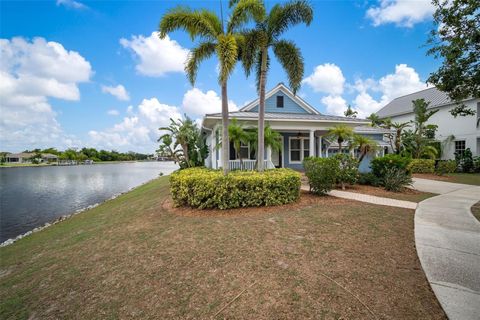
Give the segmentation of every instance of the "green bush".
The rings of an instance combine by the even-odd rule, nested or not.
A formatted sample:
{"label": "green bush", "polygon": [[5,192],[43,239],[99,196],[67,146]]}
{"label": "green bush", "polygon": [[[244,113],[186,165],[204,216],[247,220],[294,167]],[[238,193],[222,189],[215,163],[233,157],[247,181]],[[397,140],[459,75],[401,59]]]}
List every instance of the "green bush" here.
{"label": "green bush", "polygon": [[407,186],[412,184],[412,180],[410,175],[403,169],[395,167],[391,167],[386,170],[382,179],[382,184],[386,190],[397,192],[401,191]]}
{"label": "green bush", "polygon": [[434,173],[435,169],[435,160],[431,159],[414,159],[407,165],[407,170],[411,172],[412,173]]}
{"label": "green bush", "polygon": [[473,162],[474,166],[473,169],[475,173],[480,173],[480,156],[477,156],[473,158]]}
{"label": "green bush", "polygon": [[301,181],[299,173],[290,169],[279,169],[267,170],[261,173],[254,171],[235,171],[223,176],[221,171],[202,168],[191,168],[173,172],[170,177],[170,185],[173,201],[176,206],[188,206],[203,209],[210,208],[227,209],[232,208],[279,205],[294,202],[299,198]]}
{"label": "green bush", "polygon": [[371,161],[371,165],[372,173],[378,177],[383,178],[387,170],[393,168],[397,168],[405,171],[409,173],[407,168],[411,160],[410,158],[399,155],[393,154],[389,154],[382,157],[377,157]]}
{"label": "green bush", "polygon": [[328,158],[319,158],[309,157],[304,159],[303,164],[305,170],[305,174],[308,178],[311,192],[318,194],[325,194],[331,190],[332,190],[336,183],[338,175],[340,165],[338,160],[334,157]]}
{"label": "green bush", "polygon": [[442,160],[438,161],[435,169],[435,173],[439,175],[450,174],[448,173],[453,173],[456,171],[457,167],[457,162],[454,160]]}
{"label": "green bush", "polygon": [[346,183],[352,185],[357,182],[359,173],[358,168],[358,160],[348,154],[336,154],[335,157],[339,162],[339,170],[337,176],[337,183],[341,185],[343,190]]}
{"label": "green bush", "polygon": [[376,187],[381,185],[382,183],[380,179],[371,172],[367,172],[363,173],[359,173],[358,179],[358,183],[361,185],[369,185],[374,186]]}

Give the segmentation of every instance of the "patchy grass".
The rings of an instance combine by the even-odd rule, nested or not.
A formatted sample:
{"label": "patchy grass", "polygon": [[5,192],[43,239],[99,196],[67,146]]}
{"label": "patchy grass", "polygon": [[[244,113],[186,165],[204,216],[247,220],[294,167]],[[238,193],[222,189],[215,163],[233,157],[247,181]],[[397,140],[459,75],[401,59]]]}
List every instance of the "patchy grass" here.
{"label": "patchy grass", "polygon": [[388,198],[409,201],[418,203],[426,199],[438,195],[436,194],[423,192],[407,188],[400,192],[394,192],[386,190],[381,187],[375,187],[367,185],[356,185],[352,186],[347,186],[346,191],[359,193]]}
{"label": "patchy grass", "polygon": [[450,182],[455,183],[459,183],[471,185],[475,185],[480,186],[480,173],[454,173],[446,175],[440,176],[433,174],[415,174],[412,176],[419,178],[436,180]]}
{"label": "patchy grass", "polygon": [[[168,208],[168,179],[163,177],[59,224],[0,249],[0,319],[110,319],[123,318],[158,319],[200,319],[211,318],[224,308],[216,318],[285,319],[299,318],[356,319],[373,318],[363,303],[380,319],[446,319],[426,280],[415,251],[413,229],[413,210],[377,206],[330,197],[314,197],[303,193],[300,205],[253,210],[246,214],[230,214],[216,215],[213,211],[188,216]],[[343,288],[355,295],[361,303]]]}
{"label": "patchy grass", "polygon": [[471,210],[472,214],[476,219],[480,221],[480,201],[478,202],[471,207]]}

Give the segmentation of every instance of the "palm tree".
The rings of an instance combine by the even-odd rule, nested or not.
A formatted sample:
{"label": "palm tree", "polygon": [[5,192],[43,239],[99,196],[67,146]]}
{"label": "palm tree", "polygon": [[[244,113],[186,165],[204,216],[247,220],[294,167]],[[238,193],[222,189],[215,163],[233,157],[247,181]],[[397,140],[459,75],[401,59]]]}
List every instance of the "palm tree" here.
{"label": "palm tree", "polygon": [[374,140],[365,136],[356,134],[354,134],[352,143],[353,147],[359,149],[359,154],[358,163],[360,164],[366,155],[375,151],[378,149],[378,143]]}
{"label": "palm tree", "polygon": [[[289,80],[289,85],[295,94],[300,87],[304,71],[304,67],[303,58],[299,48],[291,41],[280,39],[281,35],[286,32],[289,28],[297,24],[304,23],[308,26],[311,22],[313,18],[313,9],[305,0],[293,0],[282,5],[278,4],[274,5],[269,14],[265,14],[259,19],[255,19],[256,25],[254,29],[244,32],[245,42],[240,57],[246,74],[248,77],[254,67],[256,71],[256,79],[259,96],[258,121],[258,149],[257,151],[258,159],[264,159],[265,141],[264,131],[265,123],[265,91],[267,75],[270,62],[269,51],[270,47],[285,71]],[[264,171],[264,161],[257,161],[258,171]],[[235,0],[229,0],[231,5],[241,1]],[[257,0],[262,6],[264,1]]]}
{"label": "palm tree", "polygon": [[401,123],[395,122],[391,124],[391,126],[395,131],[395,150],[396,154],[400,154],[401,148],[401,138],[402,132],[405,128],[410,126],[410,122],[405,122]]}
{"label": "palm tree", "polygon": [[413,153],[415,159],[424,156],[431,158],[435,158],[438,153],[435,148],[429,145],[432,139],[425,136],[426,124],[431,117],[440,110],[427,110],[431,102],[427,102],[423,99],[417,99],[412,101],[413,105],[413,109],[415,116],[414,120],[410,122],[412,122],[415,128],[414,133],[414,138],[416,147]]}
{"label": "palm tree", "polygon": [[371,114],[371,115],[366,118],[367,119],[371,121],[371,126],[374,127],[378,127],[382,125],[384,121],[380,119],[378,115],[374,113]]}
{"label": "palm tree", "polygon": [[342,146],[343,142],[350,140],[354,135],[353,129],[343,124],[341,124],[335,126],[329,130],[326,137],[331,139],[336,140],[339,146],[339,153],[343,152],[342,151]]}
{"label": "palm tree", "polygon": [[241,148],[242,143],[244,144],[248,144],[249,140],[249,136],[247,132],[246,132],[241,124],[239,124],[236,118],[233,118],[229,125],[228,132],[229,130],[229,138],[231,142],[232,142],[236,153],[236,157],[240,160],[240,166],[243,167],[243,161],[240,150]]}
{"label": "palm tree", "polygon": [[352,109],[351,105],[349,104],[347,107],[347,109],[344,113],[345,117],[356,118],[358,114],[358,112]]}
{"label": "palm tree", "polygon": [[[179,6],[169,11],[162,17],[159,28],[159,36],[163,39],[169,33],[179,29],[185,30],[193,40],[200,38],[200,43],[194,48],[191,51],[186,62],[185,69],[190,82],[194,85],[198,69],[201,62],[214,55],[218,58],[220,69],[218,81],[221,87],[222,103],[222,141],[229,141],[228,136],[228,106],[227,83],[229,77],[233,71],[239,55],[239,48],[242,44],[242,38],[237,31],[252,18],[260,19],[264,12],[263,5],[256,0],[239,0],[237,4],[233,9],[230,18],[225,27],[223,22],[223,18],[219,18],[216,14],[208,10],[192,10],[186,7]],[[229,148],[227,143],[222,144],[222,163],[224,175],[228,173]]]}
{"label": "palm tree", "polygon": [[[189,145],[192,145],[192,139],[196,139],[198,134],[198,130],[194,122],[190,118],[186,117],[186,119],[177,121],[171,118],[170,117],[171,124],[167,127],[162,127],[158,129],[161,131],[166,131],[157,141],[170,145],[174,142],[172,150],[176,150],[179,145],[182,150],[182,154],[185,161],[187,167],[191,167],[190,157],[189,157],[191,150],[189,150]],[[178,155],[178,153],[173,153],[172,155]]]}

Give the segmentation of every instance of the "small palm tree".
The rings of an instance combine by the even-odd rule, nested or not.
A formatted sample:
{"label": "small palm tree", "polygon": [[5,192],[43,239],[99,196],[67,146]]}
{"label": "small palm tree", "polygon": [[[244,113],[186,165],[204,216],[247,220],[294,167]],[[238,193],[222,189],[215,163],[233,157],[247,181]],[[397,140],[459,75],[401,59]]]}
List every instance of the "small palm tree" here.
{"label": "small palm tree", "polygon": [[410,126],[410,122],[405,122],[401,123],[395,122],[390,126],[395,130],[395,150],[396,154],[400,154],[401,148],[401,139],[402,131],[406,128]]}
{"label": "small palm tree", "polygon": [[366,155],[375,151],[378,149],[378,143],[374,140],[365,136],[355,134],[353,137],[352,147],[359,149],[359,154],[358,163],[361,163],[364,158]]}
{"label": "small palm tree", "polygon": [[374,113],[371,114],[371,115],[366,118],[367,119],[371,121],[371,124],[369,124],[373,127],[377,127],[381,126],[384,122],[384,121],[380,119],[378,115]]}
{"label": "small palm tree", "polygon": [[[189,55],[185,66],[185,70],[192,85],[194,85],[198,69],[201,62],[214,55],[218,58],[220,69],[218,81],[221,87],[222,105],[222,141],[229,141],[228,136],[228,105],[227,82],[235,67],[239,54],[243,39],[238,33],[239,29],[252,18],[260,19],[264,12],[263,5],[256,0],[239,0],[237,4],[233,9],[230,18],[225,27],[223,22],[223,18],[219,18],[216,14],[208,10],[194,10],[181,6],[175,8],[166,13],[161,20],[159,28],[159,34],[160,38],[164,38],[169,33],[179,29],[185,30],[193,40],[200,37],[201,41],[196,47],[192,49]],[[228,144],[224,143],[222,147],[222,163],[224,174],[228,173],[228,169],[229,151]]]}
{"label": "small palm tree", "polygon": [[236,153],[236,157],[240,160],[240,165],[243,169],[243,161],[242,156],[240,151],[241,149],[241,145],[244,144],[248,144],[249,140],[249,136],[247,132],[246,132],[241,124],[239,124],[236,118],[233,118],[229,125],[228,132],[229,130],[229,138],[231,142],[232,142]]}
{"label": "small palm tree", "polygon": [[[264,159],[265,141],[264,131],[265,125],[265,91],[267,75],[270,63],[269,49],[272,48],[274,54],[277,58],[287,74],[290,86],[295,94],[300,87],[304,71],[304,67],[303,58],[299,49],[293,41],[284,40],[280,38],[290,27],[302,23],[309,25],[313,18],[313,10],[310,4],[303,0],[293,0],[282,5],[278,4],[274,5],[269,14],[259,15],[260,19],[255,19],[256,25],[253,29],[243,33],[245,40],[240,57],[246,74],[248,77],[254,67],[256,71],[256,79],[259,96],[258,119],[258,142],[257,159]],[[258,161],[258,171],[264,171],[264,161]],[[236,4],[239,0],[230,0],[230,5]],[[264,1],[257,0],[262,6]]]}
{"label": "small palm tree", "polygon": [[337,142],[339,147],[339,153],[342,153],[342,146],[343,142],[350,140],[354,135],[353,129],[343,124],[340,124],[335,126],[329,130],[327,134],[327,138],[338,141]]}
{"label": "small palm tree", "polygon": [[[170,118],[171,124],[167,127],[162,127],[158,129],[161,131],[167,131],[157,140],[165,145],[168,144],[169,146],[173,143],[173,149],[170,150],[176,150],[179,145],[182,151],[182,155],[185,161],[187,167],[191,167],[190,157],[189,157],[191,150],[189,150],[189,145],[192,145],[192,139],[196,139],[198,130],[194,122],[189,118],[187,116],[185,120],[175,120]],[[172,153],[172,155],[178,155],[178,153]]]}
{"label": "small palm tree", "polygon": [[349,104],[347,107],[347,109],[344,113],[345,117],[356,118],[358,114],[358,112],[352,109],[351,105]]}

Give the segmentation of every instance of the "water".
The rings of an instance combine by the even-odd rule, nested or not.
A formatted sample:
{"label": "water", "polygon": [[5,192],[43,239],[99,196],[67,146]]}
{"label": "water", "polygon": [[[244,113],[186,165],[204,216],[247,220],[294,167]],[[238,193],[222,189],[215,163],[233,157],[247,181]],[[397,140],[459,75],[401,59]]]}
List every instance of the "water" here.
{"label": "water", "polygon": [[44,224],[50,222],[63,215],[69,214],[93,204],[101,202],[115,195],[159,176],[160,172],[167,175],[178,167],[172,162],[133,162],[131,163],[106,164],[71,166],[28,167],[16,168],[0,168],[0,243]]}

